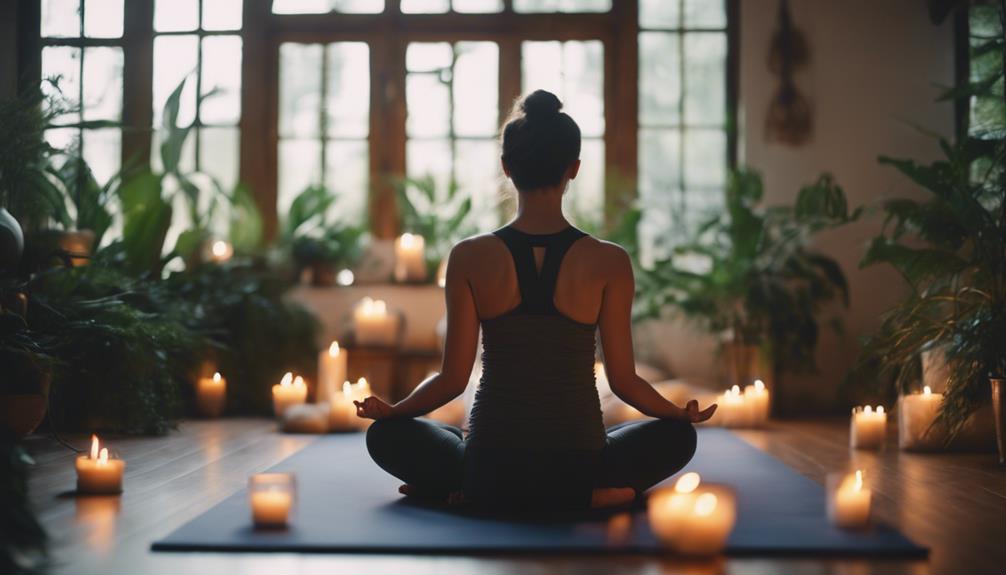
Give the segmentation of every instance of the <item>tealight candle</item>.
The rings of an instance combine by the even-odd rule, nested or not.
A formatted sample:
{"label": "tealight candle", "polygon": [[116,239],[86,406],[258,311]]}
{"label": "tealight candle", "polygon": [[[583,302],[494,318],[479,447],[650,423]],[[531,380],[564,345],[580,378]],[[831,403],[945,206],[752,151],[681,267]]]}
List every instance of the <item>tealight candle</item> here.
{"label": "tealight candle", "polygon": [[925,386],[922,393],[904,395],[899,398],[898,421],[898,432],[899,446],[903,449],[931,449],[939,447],[941,440],[941,434],[933,432],[932,426],[938,415],[943,399],[943,393],[933,393],[930,386]]}
{"label": "tealight candle", "polygon": [[827,509],[829,519],[837,526],[844,529],[856,529],[865,527],[869,522],[871,498],[871,492],[864,479],[864,474],[862,470],[858,470],[850,474],[830,474],[827,479],[828,494]]}
{"label": "tealight candle", "polygon": [[734,385],[717,399],[719,406],[718,410],[719,416],[715,421],[725,427],[745,427],[750,425],[752,416],[751,405],[742,394],[738,385]]}
{"label": "tealight candle", "polygon": [[327,402],[338,393],[340,385],[346,378],[348,355],[346,350],[341,348],[337,341],[332,341],[327,350],[320,351],[318,363],[318,382],[316,396],[316,403]]}
{"label": "tealight candle", "polygon": [[364,297],[354,310],[354,323],[356,342],[361,345],[390,346],[394,345],[397,339],[398,323],[398,317],[388,313],[386,301]]}
{"label": "tealight candle", "polygon": [[883,445],[886,435],[887,416],[883,406],[878,406],[875,412],[870,404],[865,406],[852,408],[852,414],[850,432],[850,446],[855,449],[878,449]]}
{"label": "tealight candle", "polygon": [[751,425],[758,427],[763,425],[769,420],[770,406],[770,395],[764,383],[761,379],[756,379],[752,385],[746,385],[743,392],[744,402],[748,403],[751,417]]}
{"label": "tealight candle", "polygon": [[356,415],[356,407],[353,402],[354,396],[352,385],[349,381],[345,381],[342,386],[341,394],[337,395],[333,395],[330,399],[329,418],[329,430],[338,432],[351,431],[357,430],[359,426],[357,422],[360,418]]}
{"label": "tealight candle", "polygon": [[306,403],[307,395],[307,387],[302,377],[297,375],[295,378],[291,372],[287,372],[282,378],[280,384],[272,386],[274,412],[277,417],[282,417],[287,407],[291,405]]}
{"label": "tealight candle", "polygon": [[200,378],[197,383],[196,396],[198,412],[206,417],[218,417],[222,412],[224,408],[226,396],[226,388],[227,382],[218,371],[212,378],[206,377]]}
{"label": "tealight candle", "polygon": [[77,492],[83,494],[116,494],[122,492],[122,487],[125,464],[123,460],[110,458],[107,448],[101,447],[97,436],[93,436],[89,455],[78,456],[75,462],[77,477]]}
{"label": "tealight candle", "polygon": [[648,501],[648,518],[651,529],[661,542],[679,553],[690,555],[709,555],[722,551],[736,520],[736,505],[734,493],[725,487],[716,485],[702,484],[700,476],[693,472],[682,475],[673,488],[662,488],[653,492]]}
{"label": "tealight candle", "polygon": [[395,256],[394,277],[397,282],[421,282],[426,279],[425,248],[425,241],[422,235],[404,233],[395,240]]}
{"label": "tealight candle", "polygon": [[288,524],[295,499],[296,491],[295,477],[289,473],[264,473],[251,476],[249,480],[249,492],[253,523],[259,528],[271,528],[282,527]]}

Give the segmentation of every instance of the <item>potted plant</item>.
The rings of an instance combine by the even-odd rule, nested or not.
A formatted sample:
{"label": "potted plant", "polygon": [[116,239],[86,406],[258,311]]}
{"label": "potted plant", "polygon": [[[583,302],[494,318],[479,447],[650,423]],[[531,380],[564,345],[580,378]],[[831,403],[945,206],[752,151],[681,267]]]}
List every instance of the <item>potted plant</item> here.
{"label": "potted plant", "polygon": [[297,195],[291,205],[281,231],[280,243],[288,248],[295,265],[295,277],[299,279],[307,271],[313,285],[324,287],[335,285],[337,273],[342,269],[350,268],[358,262],[362,254],[362,241],[365,231],[362,227],[348,223],[335,216],[338,197],[322,186],[310,186]]}
{"label": "potted plant", "polygon": [[[763,186],[760,174],[747,170],[732,173],[725,192],[725,210],[704,220],[688,240],[673,248],[671,257],[657,261],[652,268],[639,270],[636,313],[638,318],[658,316],[668,307],[722,339],[722,348],[730,367],[732,383],[742,386],[757,376],[776,386],[774,409],[784,412],[790,407],[779,387],[781,374],[815,369],[815,352],[824,308],[836,300],[848,306],[848,285],[837,261],[809,247],[815,233],[855,220],[860,211],[849,212],[844,192],[828,174],[800,190],[795,206],[762,207]],[[832,318],[832,325],[837,327],[838,318]]]}
{"label": "potted plant", "polygon": [[438,190],[435,179],[431,176],[417,178],[407,178],[400,181],[397,189],[401,231],[421,235],[425,241],[425,255],[428,278],[438,277],[438,268],[447,257],[454,244],[475,231],[470,218],[472,207],[471,195],[461,192],[457,182],[451,181],[444,190]]}

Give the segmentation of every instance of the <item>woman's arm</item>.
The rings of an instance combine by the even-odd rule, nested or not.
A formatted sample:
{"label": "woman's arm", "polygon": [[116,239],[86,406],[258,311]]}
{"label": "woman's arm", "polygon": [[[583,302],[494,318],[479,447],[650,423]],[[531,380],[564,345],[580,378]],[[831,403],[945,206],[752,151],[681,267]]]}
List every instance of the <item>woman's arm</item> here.
{"label": "woman's arm", "polygon": [[682,418],[695,422],[707,420],[716,409],[715,405],[699,412],[697,403],[691,400],[686,407],[682,408],[665,399],[648,383],[636,374],[631,327],[631,310],[635,291],[632,267],[628,255],[615,245],[608,245],[609,252],[602,263],[614,271],[604,289],[599,317],[599,326],[606,373],[612,390],[618,397],[645,415],[658,418]]}
{"label": "woman's arm", "polygon": [[441,372],[431,376],[418,385],[409,396],[392,406],[375,397],[371,397],[357,403],[359,416],[377,419],[392,417],[415,417],[424,415],[442,406],[463,393],[468,384],[477,350],[479,321],[473,295],[465,274],[465,260],[470,257],[471,246],[467,241],[460,243],[452,249],[447,265],[445,292],[447,315],[447,332]]}

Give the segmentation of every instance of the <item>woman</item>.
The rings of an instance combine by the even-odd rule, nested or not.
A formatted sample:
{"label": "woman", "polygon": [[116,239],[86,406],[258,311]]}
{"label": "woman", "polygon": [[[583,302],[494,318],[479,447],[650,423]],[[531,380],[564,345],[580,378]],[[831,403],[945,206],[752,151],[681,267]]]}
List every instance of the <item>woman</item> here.
{"label": "woman", "polygon": [[[581,131],[554,94],[539,90],[519,102],[502,132],[502,168],[518,190],[518,213],[512,222],[497,231],[466,239],[454,247],[447,262],[446,293],[448,327],[442,371],[421,383],[408,397],[392,406],[374,396],[357,403],[358,416],[377,420],[368,430],[367,443],[371,456],[380,467],[405,482],[402,493],[514,510],[601,507],[623,504],[683,467],[694,454],[697,439],[692,424],[710,418],[717,406],[700,411],[693,400],[683,409],[666,400],[635,373],[630,318],[635,285],[629,257],[619,246],[592,237],[572,227],[562,213],[562,196],[580,168]],[[468,438],[454,427],[416,418],[441,406],[465,391],[476,354],[480,325],[483,337],[483,376],[471,412]],[[594,379],[595,331],[600,333],[606,371],[614,394],[644,414],[656,419],[605,429]]]}

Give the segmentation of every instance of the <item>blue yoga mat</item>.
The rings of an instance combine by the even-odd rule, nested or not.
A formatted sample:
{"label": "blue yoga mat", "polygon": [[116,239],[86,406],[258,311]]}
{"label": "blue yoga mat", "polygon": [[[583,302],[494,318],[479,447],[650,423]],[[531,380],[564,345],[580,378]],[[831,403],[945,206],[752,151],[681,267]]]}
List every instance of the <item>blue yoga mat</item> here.
{"label": "blue yoga mat", "polygon": [[[647,526],[645,510],[634,509],[628,535],[612,539],[608,517],[595,513],[535,518],[494,518],[463,513],[442,506],[418,504],[397,494],[398,480],[382,472],[368,457],[362,434],[324,436],[271,470],[296,473],[299,499],[291,527],[281,530],[254,530],[251,524],[247,492],[238,492],[151,546],[156,551],[328,552],[433,554],[580,553],[656,553],[664,551]],[[698,471],[705,481],[727,484],[737,489],[738,518],[725,552],[730,555],[810,555],[883,557],[923,557],[928,552],[894,530],[880,525],[863,532],[848,532],[832,527],[825,516],[824,488],[724,429],[700,429],[697,454],[685,471]]]}

